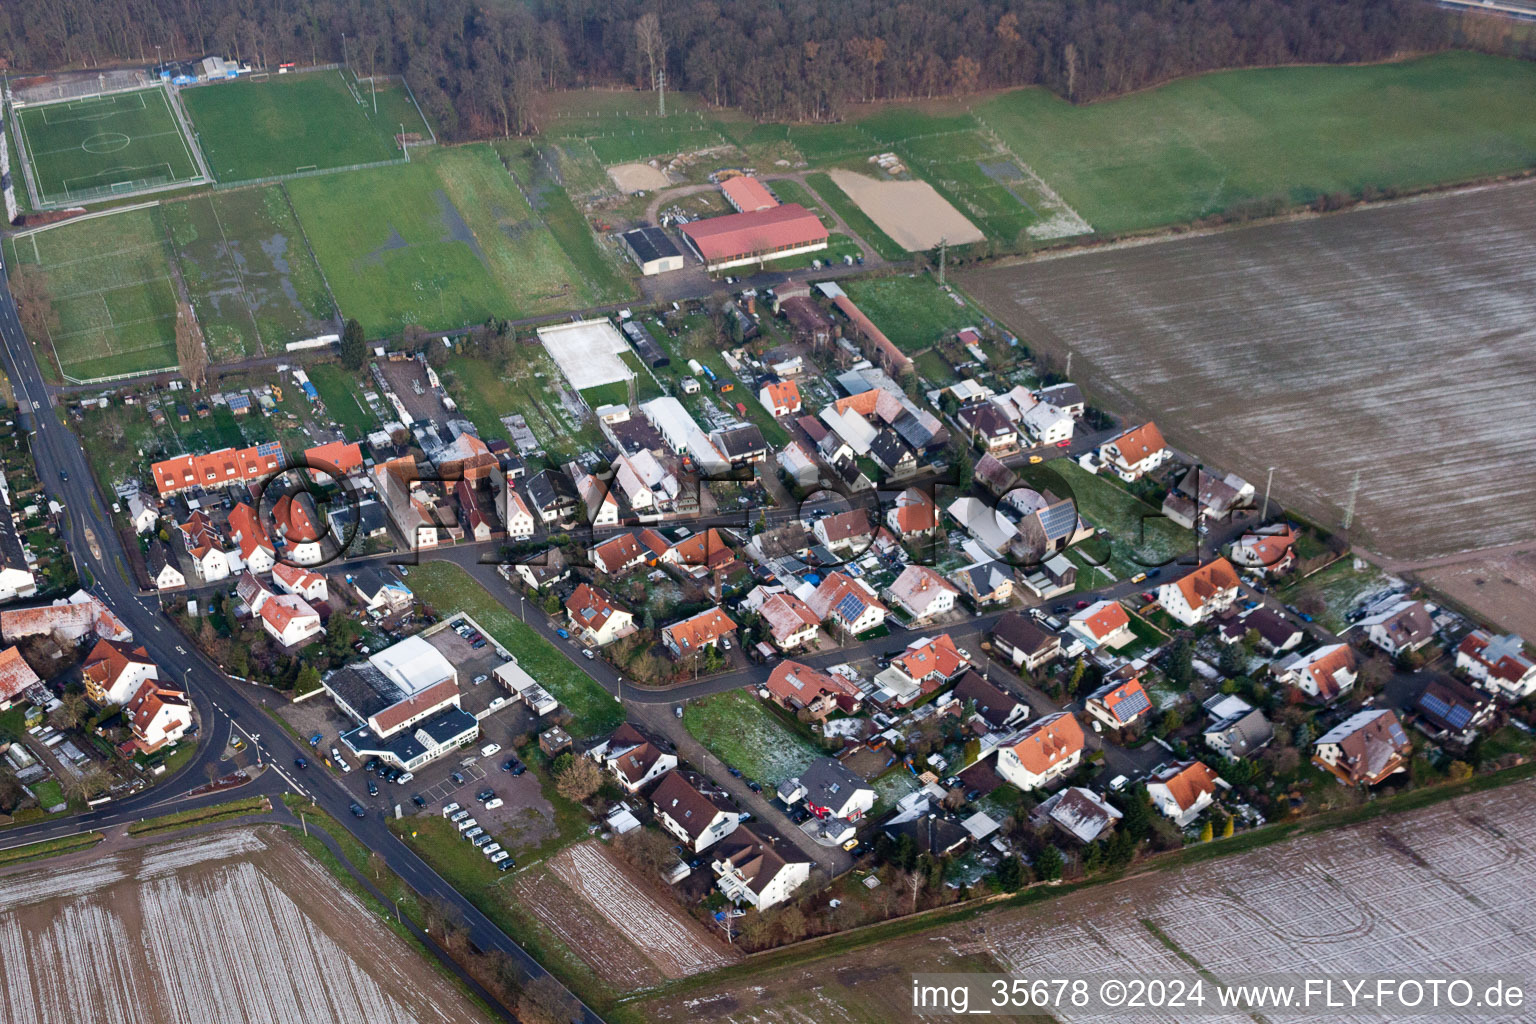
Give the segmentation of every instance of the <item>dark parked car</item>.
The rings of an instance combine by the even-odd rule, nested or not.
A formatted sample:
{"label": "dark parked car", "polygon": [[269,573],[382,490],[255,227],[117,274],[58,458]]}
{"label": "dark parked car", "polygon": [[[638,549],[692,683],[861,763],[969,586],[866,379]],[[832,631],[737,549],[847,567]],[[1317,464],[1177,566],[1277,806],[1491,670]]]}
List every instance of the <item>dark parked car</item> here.
{"label": "dark parked car", "polygon": [[510,772],[514,769],[515,759],[508,759],[501,765],[501,770],[505,772]]}
{"label": "dark parked car", "polygon": [[762,793],[762,788],[761,784],[755,781],[749,780],[747,783],[749,789],[756,793]]}
{"label": "dark parked car", "polygon": [[304,769],[308,767],[309,763],[306,758],[301,756],[295,758],[294,760],[295,768]]}
{"label": "dark parked car", "polygon": [[513,776],[519,776],[527,770],[525,765],[520,761],[514,760],[513,768],[511,769]]}
{"label": "dark parked car", "polygon": [[66,470],[60,470],[59,475],[61,481],[67,483],[69,480],[69,476]]}
{"label": "dark parked car", "polygon": [[1053,607],[1053,612],[1056,614],[1064,614],[1070,611],[1068,604],[1058,604]]}
{"label": "dark parked car", "polygon": [[426,800],[418,793],[412,795],[412,802],[419,807],[426,807]]}
{"label": "dark parked car", "polygon": [[742,772],[738,769],[734,767],[729,767],[728,770],[731,775],[735,777],[739,778],[743,777]]}
{"label": "dark parked car", "polygon": [[495,796],[494,791],[491,787],[487,787],[476,794],[476,800],[485,801],[490,799]]}
{"label": "dark parked car", "polygon": [[366,783],[368,792],[372,796],[377,796],[379,792],[377,784],[372,778],[368,778]]}
{"label": "dark parked car", "polygon": [[366,815],[366,811],[361,805],[354,801],[351,803],[350,808],[353,815],[358,818],[364,818]]}
{"label": "dark parked car", "polygon": [[515,860],[510,857],[498,863],[498,867],[502,872],[512,869],[515,865]]}
{"label": "dark parked car", "polygon": [[455,784],[459,785],[464,785],[466,780],[464,776],[459,772],[456,771],[451,773],[450,777]]}
{"label": "dark parked car", "polygon": [[323,737],[321,733],[317,733],[308,738],[308,742],[311,747],[317,747],[321,741]]}
{"label": "dark parked car", "polygon": [[394,783],[399,779],[401,772],[399,768],[391,767],[385,777],[389,783]]}
{"label": "dark parked car", "polygon": [[376,772],[380,766],[380,762],[377,756],[373,756],[368,759],[363,768],[366,772],[371,774]]}
{"label": "dark parked car", "polygon": [[487,641],[483,639],[472,642],[471,646],[474,649],[481,649],[487,646]]}

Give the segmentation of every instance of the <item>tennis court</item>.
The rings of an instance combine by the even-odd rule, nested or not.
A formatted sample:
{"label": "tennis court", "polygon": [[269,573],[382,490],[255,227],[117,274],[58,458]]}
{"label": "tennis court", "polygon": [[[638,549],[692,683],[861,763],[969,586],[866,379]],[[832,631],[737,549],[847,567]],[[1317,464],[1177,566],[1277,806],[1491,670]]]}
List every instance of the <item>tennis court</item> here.
{"label": "tennis court", "polygon": [[163,89],[159,87],[22,108],[18,112],[25,149],[41,202],[48,204],[78,203],[201,179],[197,163]]}

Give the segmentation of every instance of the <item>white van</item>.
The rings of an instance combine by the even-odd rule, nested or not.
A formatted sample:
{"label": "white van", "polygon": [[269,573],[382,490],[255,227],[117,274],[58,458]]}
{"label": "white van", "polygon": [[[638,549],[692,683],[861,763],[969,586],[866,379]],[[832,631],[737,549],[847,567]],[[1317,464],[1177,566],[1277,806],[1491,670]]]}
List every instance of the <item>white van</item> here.
{"label": "white van", "polygon": [[457,822],[456,826],[459,832],[463,833],[468,830],[477,826],[477,821],[472,817],[468,817]]}
{"label": "white van", "polygon": [[444,806],[441,813],[444,818],[447,818],[455,812],[461,810],[461,805],[455,801]]}
{"label": "white van", "polygon": [[499,843],[493,842],[482,848],[482,853],[488,858],[493,856],[502,849]]}

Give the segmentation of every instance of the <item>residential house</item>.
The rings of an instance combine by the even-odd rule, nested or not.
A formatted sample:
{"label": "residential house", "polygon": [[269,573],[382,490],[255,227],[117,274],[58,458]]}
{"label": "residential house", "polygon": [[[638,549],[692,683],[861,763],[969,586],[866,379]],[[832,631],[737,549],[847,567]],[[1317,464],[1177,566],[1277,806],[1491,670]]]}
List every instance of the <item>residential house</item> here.
{"label": "residential house", "polygon": [[1002,690],[973,669],[968,668],[961,676],[951,693],[962,707],[973,707],[975,716],[985,723],[985,732],[1004,732],[1016,729],[1028,719],[1030,712],[1029,705]]}
{"label": "residential house", "polygon": [[31,687],[40,683],[40,679],[22,656],[19,648],[12,646],[0,651],[0,711],[9,710],[15,700]]}
{"label": "residential house", "polygon": [[639,535],[633,532],[626,532],[611,537],[590,549],[589,558],[594,568],[601,573],[615,577],[620,576],[637,567],[647,560],[659,557],[659,553],[651,550],[641,543]]}
{"label": "residential house", "polygon": [[774,381],[766,384],[760,389],[759,400],[763,407],[776,418],[800,413],[802,407],[801,395],[797,383],[793,381]]}
{"label": "residential house", "polygon": [[1240,584],[1235,568],[1223,557],[1218,557],[1211,561],[1196,567],[1176,580],[1161,585],[1157,592],[1159,604],[1169,615],[1186,626],[1195,626],[1228,610],[1238,597]]}
{"label": "residential house", "polygon": [[653,813],[658,824],[677,839],[692,853],[698,853],[714,845],[736,830],[740,821],[740,816],[725,793],[704,777],[692,772],[673,770],[663,776],[650,797]]}
{"label": "residential house", "polygon": [[1353,686],[1357,678],[1355,654],[1347,644],[1337,643],[1322,646],[1304,655],[1290,655],[1274,665],[1274,675],[1281,684],[1295,687],[1309,697],[1330,703],[1347,693]]}
{"label": "residential house", "polygon": [[1138,677],[1133,677],[1127,680],[1110,682],[1092,692],[1085,700],[1085,711],[1112,729],[1128,729],[1150,716],[1152,704]]}
{"label": "residential house", "polygon": [[1067,787],[1046,798],[1031,813],[1032,820],[1039,824],[1051,824],[1076,841],[1086,845],[1106,836],[1123,816],[1119,810],[1091,790],[1080,787]]}
{"label": "residential house", "polygon": [[886,591],[887,598],[906,612],[912,624],[926,623],[953,610],[958,591],[937,572],[926,566],[912,564],[907,566]]}
{"label": "residential house", "polygon": [[284,495],[275,502],[272,511],[274,525],[283,545],[282,553],[284,560],[302,566],[317,565],[324,561],[324,553],[320,542],[322,535],[313,497],[307,491],[289,495]]}
{"label": "residential house", "polygon": [[569,477],[557,470],[546,468],[527,480],[526,489],[534,511],[542,523],[573,522],[581,500]]}
{"label": "residential house", "polygon": [[89,637],[122,640],[132,640],[132,634],[124,623],[94,595],[80,589],[65,599],[57,599],[52,605],[0,611],[0,636],[12,644],[27,636],[56,636],[66,643]]}
{"label": "residential house", "polygon": [[129,641],[99,639],[82,664],[82,677],[88,698],[99,707],[126,704],[145,682],[158,678],[158,668],[143,646],[138,646]]}
{"label": "residential house", "polygon": [[237,595],[260,620],[264,630],[285,648],[291,649],[311,641],[323,631],[319,614],[301,597],[295,594],[273,594],[247,571],[241,575],[237,588]]}
{"label": "residential house", "polygon": [[870,444],[869,454],[890,478],[904,477],[916,472],[918,465],[915,453],[893,428],[887,427],[878,432]]}
{"label": "residential house", "polygon": [[788,653],[814,643],[817,639],[821,621],[805,602],[791,593],[783,592],[768,597],[760,607],[758,613],[767,627],[775,647],[781,652]]}
{"label": "residential house", "polygon": [[1235,760],[1249,756],[1268,744],[1273,737],[1273,727],[1263,713],[1236,696],[1218,694],[1205,702],[1203,706],[1210,713],[1210,722],[1202,734],[1206,745],[1224,757]]}
{"label": "residential house", "polygon": [[1439,677],[1431,679],[1414,706],[1416,716],[1414,724],[1434,741],[1466,747],[1475,741],[1479,732],[1491,723],[1497,711],[1496,699],[1450,677]]}
{"label": "residential house", "polygon": [[1429,609],[1424,602],[1400,598],[1372,612],[1355,624],[1355,628],[1363,630],[1371,643],[1392,657],[1418,650],[1435,640],[1435,628]]}
{"label": "residential house", "polygon": [[1536,662],[1524,653],[1524,641],[1514,633],[1497,636],[1478,628],[1464,638],[1456,649],[1455,666],[1481,687],[1506,700],[1513,701],[1521,700],[1536,692]]}
{"label": "residential house", "polygon": [[579,641],[596,646],[604,646],[635,632],[632,614],[618,606],[608,594],[601,589],[584,582],[577,587],[565,603],[569,630]]}
{"label": "residential house", "polygon": [[933,533],[937,526],[938,509],[933,499],[925,489],[910,487],[899,493],[886,516],[887,525],[897,537],[906,540],[928,536]]}
{"label": "residential house", "polygon": [[28,561],[28,556],[22,545],[13,514],[6,501],[0,498],[0,602],[34,596],[37,592],[36,576]]}
{"label": "residential house", "polygon": [[854,682],[839,674],[826,673],[792,660],[784,660],[774,667],[763,687],[772,701],[789,710],[797,712],[803,709],[816,719],[824,719],[835,710],[851,715],[858,712],[862,702],[862,692]]}
{"label": "residential house", "polygon": [[180,740],[192,723],[191,706],[186,694],[153,681],[144,683],[123,709],[123,716],[129,726],[136,746],[145,753],[151,753]]}
{"label": "residential house", "polygon": [[585,511],[585,524],[597,529],[617,526],[620,520],[620,510],[618,500],[612,493],[607,483],[600,481],[592,474],[587,472],[577,462],[570,462],[565,469],[573,481],[579,500],[579,507]]}
{"label": "residential house", "polygon": [[1372,786],[1399,772],[1407,770],[1412,753],[1412,745],[1395,713],[1387,709],[1372,709],[1358,712],[1334,727],[1317,739],[1312,760],[1316,766],[1333,774],[1344,784]]}
{"label": "residential house", "polygon": [[1031,616],[1016,611],[1006,613],[995,623],[991,636],[994,654],[1010,663],[1015,670],[1025,668],[1032,672],[1058,658],[1061,652],[1060,638],[1042,628]]}
{"label": "residential house", "polygon": [[1030,408],[1024,413],[1020,422],[1037,446],[1057,445],[1072,438],[1077,421],[1069,413],[1049,403],[1039,402]]}
{"label": "residential house", "polygon": [[798,781],[807,809],[819,819],[840,819],[851,822],[857,822],[872,809],[876,798],[875,790],[865,780],[838,761],[828,757],[819,757],[799,773]]}
{"label": "residential house", "polygon": [[243,568],[255,574],[264,574],[271,571],[276,563],[276,549],[260,522],[255,509],[249,503],[241,502],[232,509],[228,518],[229,532],[238,550],[239,560]]}
{"label": "residential house", "polygon": [[785,901],[809,879],[811,864],[787,845],[761,838],[749,828],[739,828],[717,843],[712,869],[717,876],[717,888],[734,903],[751,905],[761,912]]}
{"label": "residential house", "polygon": [[1222,621],[1219,634],[1222,641],[1230,644],[1244,641],[1250,631],[1257,634],[1259,649],[1273,655],[1277,655],[1299,644],[1305,637],[1305,631],[1292,619],[1261,605],[1240,615],[1226,617]]}
{"label": "residential house", "polygon": [[1234,474],[1219,476],[1201,467],[1194,467],[1189,470],[1178,484],[1169,492],[1163,504],[1163,514],[1178,524],[1188,529],[1200,528],[1212,522],[1224,520],[1238,509],[1251,505],[1254,492],[1252,485]]}
{"label": "residential house", "polygon": [[1090,649],[1102,647],[1117,649],[1133,641],[1135,637],[1127,612],[1117,601],[1104,599],[1093,603],[1086,608],[1076,611],[1069,619],[1067,631],[1083,640]]}
{"label": "residential house", "polygon": [[1133,482],[1145,476],[1173,457],[1156,423],[1149,422],[1141,426],[1127,430],[1102,446],[1100,450],[1100,462],[1126,482]]}
{"label": "residential house", "polygon": [[524,540],[533,537],[536,532],[536,521],[526,501],[509,482],[505,488],[506,503],[504,514],[508,538],[515,540]]}
{"label": "residential house", "polygon": [[1058,712],[1038,719],[1007,740],[998,750],[996,771],[1004,780],[1025,791],[1043,787],[1072,772],[1080,762],[1085,742],[1084,733],[1074,717],[1068,712]]}
{"label": "residential house", "polygon": [[324,602],[328,600],[328,584],[324,575],[284,562],[273,567],[272,574],[274,585],[283,593],[298,595],[307,601]]}
{"label": "residential house", "polygon": [[1148,795],[1159,812],[1172,820],[1181,828],[1186,827],[1199,817],[1214,801],[1216,788],[1221,781],[1216,772],[1201,761],[1174,762],[1149,779],[1147,786]]}
{"label": "residential house", "polygon": [[[493,485],[487,480],[472,481],[468,479],[460,479],[453,484],[453,496],[457,505],[458,521],[467,540],[474,542],[485,542],[504,535],[497,509],[498,501]],[[613,519],[617,521],[617,501],[612,503]]]}
{"label": "residential house", "polygon": [[1016,451],[1019,446],[1019,435],[1014,425],[996,403],[989,400],[964,407],[958,410],[955,417],[970,442],[981,450],[996,455]]}
{"label": "residential house", "polygon": [[631,794],[636,793],[677,766],[678,760],[675,755],[662,749],[629,724],[625,722],[605,741],[587,753],[614,776],[622,789]]}
{"label": "residential house", "polygon": [[632,454],[622,454],[613,463],[613,482],[631,508],[637,512],[647,511],[668,512],[675,509],[681,495],[681,489],[676,475],[662,464],[651,451],[643,449]]}
{"label": "residential house", "polygon": [[799,487],[812,487],[819,481],[820,471],[816,458],[802,442],[793,439],[776,455],[779,467],[790,482]]}
{"label": "residential house", "polygon": [[829,551],[849,557],[861,555],[867,548],[874,535],[868,512],[862,506],[821,518],[814,524],[813,533],[819,543]]}
{"label": "residential house", "polygon": [[[160,498],[199,486],[212,489],[233,484],[244,484],[259,481],[282,469],[286,461],[280,441],[271,441],[240,450],[224,449],[204,455],[181,455],[153,464],[151,471]],[[178,413],[186,411],[178,405]]]}
{"label": "residential house", "polygon": [[311,478],[318,480],[325,476],[339,481],[363,470],[364,462],[359,444],[337,440],[309,448],[303,454],[303,463],[309,470]]}
{"label": "residential house", "polygon": [[1077,567],[1069,558],[1061,554],[1054,554],[1034,566],[1018,571],[1015,577],[1024,588],[1042,600],[1075,591]]}
{"label": "residential house", "polygon": [[178,529],[195,575],[201,582],[210,583],[227,578],[231,571],[228,555],[224,549],[224,539],[210,517],[200,510],[192,513],[187,522],[179,525]]}
{"label": "residential house", "polygon": [[1086,407],[1085,399],[1078,385],[1068,382],[1040,389],[1034,392],[1034,397],[1040,402],[1052,405],[1079,419],[1084,415]]}
{"label": "residential house", "polygon": [[896,707],[908,705],[924,696],[935,692],[953,680],[969,666],[968,657],[958,649],[946,632],[934,637],[923,637],[909,642],[903,652],[891,660],[889,666],[877,675],[874,681],[883,692],[879,697],[882,703]]}
{"label": "residential house", "polygon": [[833,622],[849,634],[857,636],[883,625],[888,611],[865,582],[853,579],[837,570],[828,574],[804,601],[821,620]]}
{"label": "residential house", "polygon": [[[728,572],[735,566],[737,558],[736,553],[718,529],[712,527],[674,544],[661,555],[661,561],[697,575],[716,572]],[[647,531],[642,531],[640,539],[643,545],[648,540]]]}
{"label": "residential house", "polygon": [[145,557],[147,572],[152,586],[159,591],[177,589],[186,585],[186,577],[181,568],[180,556],[174,546],[155,537],[150,540]]}
{"label": "residential house", "polygon": [[160,516],[156,501],[153,497],[136,489],[127,499],[125,507],[130,521],[137,536],[152,532],[158,523]]}
{"label": "residential house", "polygon": [[747,424],[713,432],[709,437],[714,446],[732,466],[752,465],[766,460],[770,448],[757,424]]}
{"label": "residential house", "polygon": [[347,573],[344,579],[366,611],[389,615],[409,612],[413,605],[413,594],[404,582],[387,574],[377,566],[366,565]]}
{"label": "residential house", "polygon": [[976,607],[1005,604],[1012,599],[1014,591],[1014,575],[1010,567],[999,561],[986,560],[959,568],[951,574],[951,579]]}
{"label": "residential house", "polygon": [[667,626],[662,631],[661,636],[664,644],[674,657],[681,658],[707,648],[713,648],[737,630],[737,624],[718,606],[701,612],[689,618]]}
{"label": "residential house", "polygon": [[1279,575],[1289,570],[1295,563],[1294,547],[1299,535],[1289,524],[1277,524],[1245,532],[1233,545],[1231,551],[1231,561],[1237,565],[1268,575]]}
{"label": "residential house", "polygon": [[557,547],[551,547],[537,553],[523,556],[511,567],[505,565],[498,567],[498,571],[510,582],[514,574],[531,590],[536,592],[557,585],[570,577],[571,570],[561,549]]}

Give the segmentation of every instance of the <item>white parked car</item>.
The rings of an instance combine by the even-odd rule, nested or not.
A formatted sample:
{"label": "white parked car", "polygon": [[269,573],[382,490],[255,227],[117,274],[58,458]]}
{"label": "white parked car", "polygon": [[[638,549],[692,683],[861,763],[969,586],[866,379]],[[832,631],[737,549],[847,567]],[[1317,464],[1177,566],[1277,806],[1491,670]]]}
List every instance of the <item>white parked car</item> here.
{"label": "white parked car", "polygon": [[455,801],[444,806],[441,813],[445,819],[461,809],[461,805]]}
{"label": "white parked car", "polygon": [[481,849],[482,853],[489,858],[494,856],[498,852],[500,852],[502,848],[499,843],[493,842]]}
{"label": "white parked car", "polygon": [[397,784],[404,784],[410,781],[414,778],[414,774],[410,770],[400,775],[396,780]]}
{"label": "white parked car", "polygon": [[482,757],[489,757],[499,752],[503,748],[497,743],[493,742],[485,745],[479,750]]}
{"label": "white parked car", "polygon": [[503,801],[500,797],[495,797],[485,803],[483,807],[487,810],[492,810],[503,806]]}

